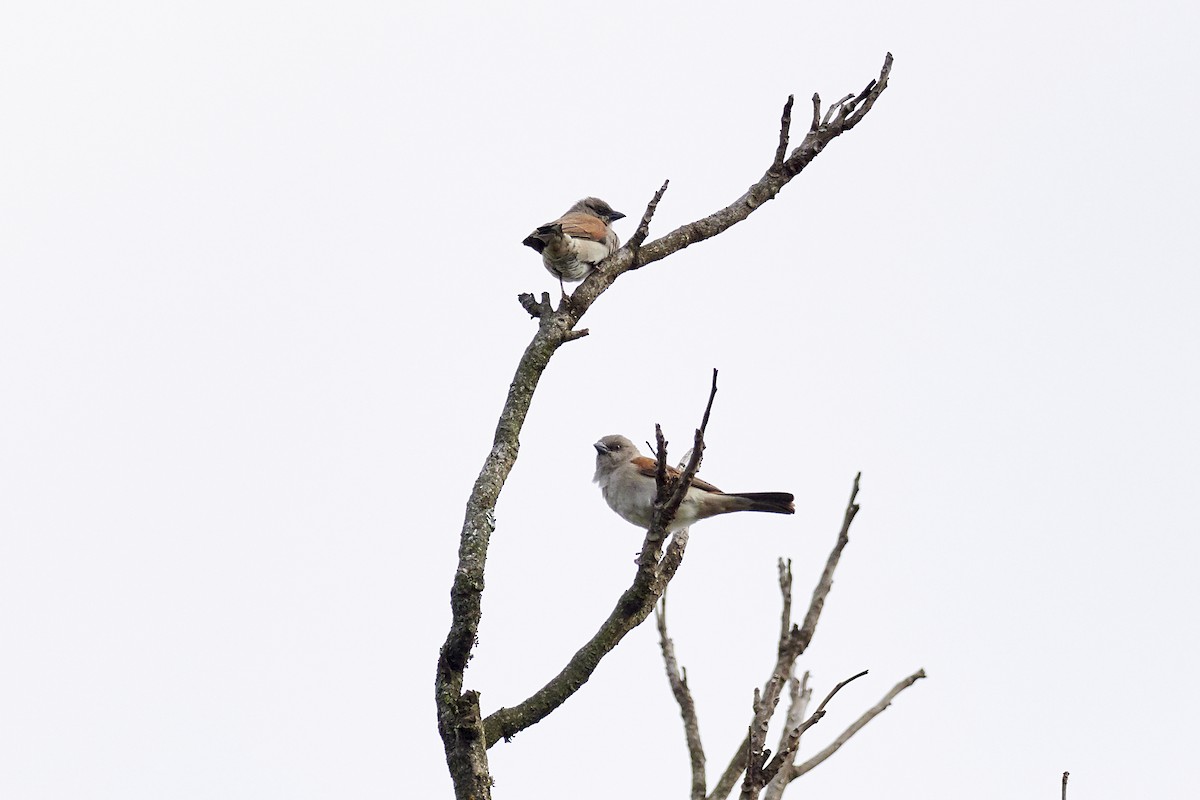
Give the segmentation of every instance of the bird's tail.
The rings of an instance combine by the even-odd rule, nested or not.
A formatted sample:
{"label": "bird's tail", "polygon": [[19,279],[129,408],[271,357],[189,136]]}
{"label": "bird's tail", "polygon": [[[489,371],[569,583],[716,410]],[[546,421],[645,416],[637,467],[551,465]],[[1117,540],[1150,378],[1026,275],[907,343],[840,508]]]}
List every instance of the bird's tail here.
{"label": "bird's tail", "polygon": [[552,223],[539,227],[522,241],[523,244],[533,249],[540,254],[544,251],[548,244],[553,240],[562,236],[562,227],[560,223]]}
{"label": "bird's tail", "polygon": [[790,493],[776,492],[765,492],[763,493],[727,493],[726,497],[737,498],[745,502],[738,504],[738,508],[729,510],[743,510],[785,514],[795,514],[794,495]]}

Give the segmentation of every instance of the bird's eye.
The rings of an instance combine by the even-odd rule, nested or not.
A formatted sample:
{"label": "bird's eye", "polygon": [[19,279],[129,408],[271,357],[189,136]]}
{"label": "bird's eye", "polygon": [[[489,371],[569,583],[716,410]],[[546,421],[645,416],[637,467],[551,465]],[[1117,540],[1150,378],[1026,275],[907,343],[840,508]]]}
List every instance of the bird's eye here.
{"label": "bird's eye", "polygon": [[615,443],[611,445],[610,446],[609,450],[617,450],[621,449],[621,445],[619,443]]}

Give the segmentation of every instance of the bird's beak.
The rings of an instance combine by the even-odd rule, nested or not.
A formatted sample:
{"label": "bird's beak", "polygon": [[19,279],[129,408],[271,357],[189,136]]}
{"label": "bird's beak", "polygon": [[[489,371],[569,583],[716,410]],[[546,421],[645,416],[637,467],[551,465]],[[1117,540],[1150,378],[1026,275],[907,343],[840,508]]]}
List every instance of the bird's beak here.
{"label": "bird's beak", "polygon": [[612,211],[609,215],[609,221],[615,221],[626,217],[626,215],[620,212]]}
{"label": "bird's beak", "polygon": [[608,448],[602,442],[597,442],[593,445],[596,450],[598,454],[605,454],[609,452]]}

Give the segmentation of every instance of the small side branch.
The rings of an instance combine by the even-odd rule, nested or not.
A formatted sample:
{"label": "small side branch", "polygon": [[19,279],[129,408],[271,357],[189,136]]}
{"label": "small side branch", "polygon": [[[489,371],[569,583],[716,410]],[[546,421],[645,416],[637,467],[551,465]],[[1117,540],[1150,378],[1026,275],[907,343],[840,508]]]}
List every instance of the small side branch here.
{"label": "small side branch", "polygon": [[779,558],[777,562],[778,572],[778,582],[780,587],[782,600],[780,643],[785,642],[791,627],[792,591],[792,582],[791,559]]}
{"label": "small side branch", "polygon": [[[803,722],[812,691],[808,684],[810,673],[806,671],[801,679],[797,679],[794,674],[789,680],[789,704],[778,749],[780,753],[787,752],[788,764],[794,763],[795,757],[799,749],[801,732],[798,730]],[[785,767],[767,784],[762,800],[780,800],[788,784]]]}
{"label": "small side branch", "polygon": [[843,680],[833,688],[810,717],[803,722],[798,728],[799,732],[802,733],[815,724],[825,715],[825,708],[832,698],[846,685],[855,680],[868,674],[869,670],[864,670],[847,679]]}
{"label": "small side branch", "polygon": [[1064,771],[1062,778],[1062,792],[1061,796],[1062,800],[1066,800],[1067,794],[1067,788],[1069,773],[1070,772]]}
{"label": "small side branch", "polygon": [[792,111],[794,100],[794,95],[789,95],[784,107],[781,118],[781,124],[778,143],[773,165],[773,169],[777,171],[781,168],[786,156],[789,141]]}
{"label": "small side branch", "polygon": [[644,548],[638,562],[659,558],[655,545],[662,541],[670,524],[687,493],[698,470],[705,446],[703,438],[710,416],[717,388],[718,370],[714,368],[709,396],[700,426],[695,432],[693,448],[685,466],[676,478],[667,469],[667,444],[662,434],[661,427],[656,424],[656,497],[654,503],[655,510],[646,541],[650,548]]}
{"label": "small side branch", "polygon": [[785,736],[779,751],[771,761],[763,770],[763,780],[764,784],[772,783],[783,770],[791,767],[794,755],[798,747],[801,736],[810,728],[821,720],[825,714],[825,708],[832,698],[845,686],[858,678],[867,675],[869,671],[865,670],[840,682],[833,688],[811,716],[802,723],[790,729]]}
{"label": "small side branch", "polygon": [[666,180],[647,205],[639,224],[627,245],[634,253],[634,262],[628,269],[637,269],[637,265],[636,253],[648,235],[650,223],[657,209],[658,204],[664,195],[669,185],[669,180]]}
{"label": "small side branch", "polygon": [[811,758],[792,769],[790,779],[794,780],[819,765],[839,749],[855,734],[873,719],[887,709],[896,696],[919,680],[926,677],[925,671],[921,669],[899,682],[874,706],[865,712],[829,745]]}
{"label": "small side branch", "polygon": [[564,342],[573,341],[587,336],[590,334],[590,330],[586,328],[567,331],[564,335]]}
{"label": "small side branch", "polygon": [[827,560],[826,565],[815,589],[803,623],[797,634],[800,651],[806,649],[813,636],[826,599],[832,587],[833,574],[840,560],[841,554],[848,542],[850,527],[860,508],[856,501],[860,486],[861,472],[856,474],[847,506],[844,513],[843,522],[837,541]]}
{"label": "small side branch", "polygon": [[665,593],[656,611],[656,621],[660,639],[660,645],[671,690],[680,708],[691,767],[691,800],[704,800],[706,791],[705,757],[701,741],[698,720],[693,699],[688,686],[686,669],[680,670],[674,653],[673,644],[667,633],[666,614],[667,599]]}
{"label": "small side branch", "polygon": [[553,312],[549,293],[543,292],[539,302],[532,293],[523,293],[518,296],[519,304],[534,318],[540,318]]}
{"label": "small side branch", "polygon": [[[710,416],[717,389],[718,370],[713,368],[710,392],[700,426],[695,432],[693,447],[690,456],[668,501],[668,505],[663,511],[664,521],[669,521],[674,515],[686,495],[699,468],[705,447],[704,436]],[[667,515],[668,508],[670,516]]]}

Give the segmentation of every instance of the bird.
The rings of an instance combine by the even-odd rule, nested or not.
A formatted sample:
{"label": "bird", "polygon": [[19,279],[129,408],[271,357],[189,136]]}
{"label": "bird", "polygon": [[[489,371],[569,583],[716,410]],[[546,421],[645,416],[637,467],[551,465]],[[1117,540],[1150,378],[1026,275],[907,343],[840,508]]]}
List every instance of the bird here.
{"label": "bird", "polygon": [[613,210],[609,204],[599,198],[587,197],[575,203],[558,219],[540,226],[521,242],[539,253],[547,270],[560,279],[560,288],[565,296],[563,281],[575,282],[583,280],[600,261],[619,248],[620,240],[610,224],[625,217],[623,213]]}
{"label": "bird", "polygon": [[[654,459],[642,455],[632,441],[621,435],[607,435],[592,445],[596,451],[596,471],[594,476],[609,507],[625,520],[639,527],[648,529],[651,525],[657,488],[655,479],[656,463]],[[750,493],[726,493],[704,480],[695,477],[667,530],[673,532],[690,526],[697,521],[721,514],[742,511],[795,514],[794,495],[782,492]],[[679,476],[679,471],[668,467],[670,475]]]}

